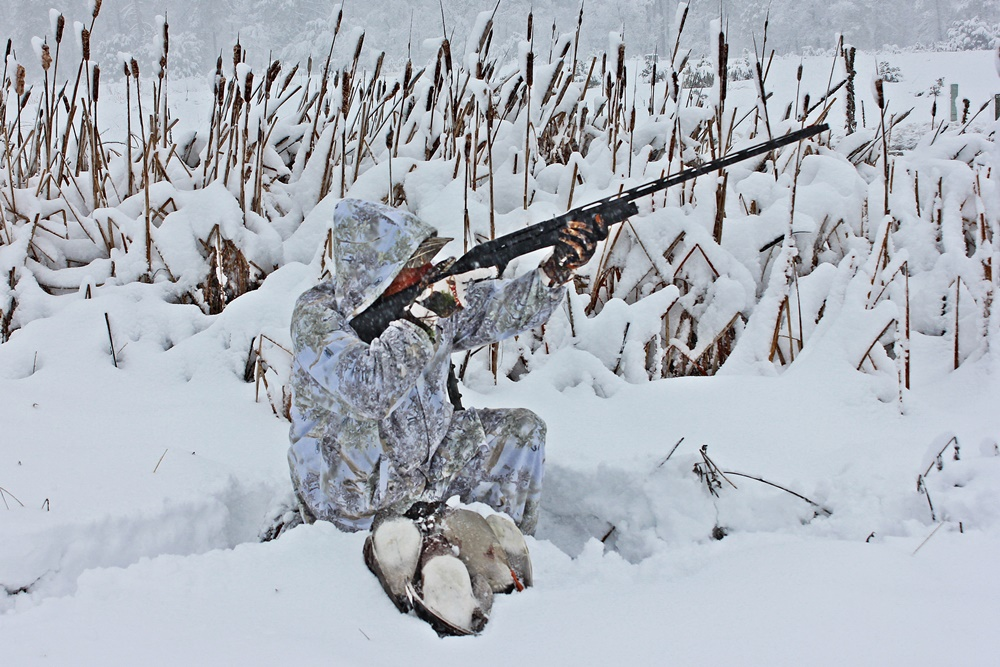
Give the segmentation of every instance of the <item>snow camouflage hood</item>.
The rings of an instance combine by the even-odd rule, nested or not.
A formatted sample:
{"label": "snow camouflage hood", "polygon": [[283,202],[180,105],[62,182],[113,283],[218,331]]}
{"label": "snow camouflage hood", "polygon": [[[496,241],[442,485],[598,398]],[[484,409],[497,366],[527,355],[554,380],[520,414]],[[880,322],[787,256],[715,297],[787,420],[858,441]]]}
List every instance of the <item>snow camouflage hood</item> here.
{"label": "snow camouflage hood", "polygon": [[353,317],[368,308],[384,291],[424,240],[436,234],[436,230],[408,212],[371,202],[353,199],[344,199],[335,207],[333,231],[333,252],[336,268],[333,281],[337,309],[343,314]]}

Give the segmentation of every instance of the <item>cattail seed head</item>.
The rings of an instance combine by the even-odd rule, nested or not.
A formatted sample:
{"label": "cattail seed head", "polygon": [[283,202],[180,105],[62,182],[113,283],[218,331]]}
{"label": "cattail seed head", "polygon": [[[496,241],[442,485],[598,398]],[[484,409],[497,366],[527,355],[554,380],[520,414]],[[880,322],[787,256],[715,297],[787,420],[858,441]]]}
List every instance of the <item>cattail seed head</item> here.
{"label": "cattail seed head", "polygon": [[136,81],[138,81],[140,72],[138,63],[136,59],[132,58],[130,61],[131,74]]}
{"label": "cattail seed head", "polygon": [[528,41],[531,41],[533,37],[533,12],[529,11],[527,22],[527,37]]}
{"label": "cattail seed head", "polygon": [[233,60],[234,72],[242,60],[242,48],[239,42],[237,41],[233,48]]}
{"label": "cattail seed head", "polygon": [[391,149],[393,142],[394,136],[394,132],[391,126],[386,135],[385,142],[386,148]]}
{"label": "cattail seed head", "polygon": [[167,66],[167,60],[166,56],[161,56],[158,65],[159,65],[158,74],[158,78],[162,80],[165,75]]}
{"label": "cattail seed head", "polygon": [[797,69],[796,80],[801,83],[803,72],[803,66],[800,62]]}
{"label": "cattail seed head", "polygon": [[62,40],[65,27],[65,16],[59,13],[56,23],[55,39],[57,44],[60,44]]}
{"label": "cattail seed head", "polygon": [[404,72],[403,82],[404,94],[409,85],[412,75],[412,61],[408,60],[406,64]]}
{"label": "cattail seed head", "polygon": [[163,50],[164,54],[169,54],[169,25],[165,19],[163,25],[163,33],[162,37],[163,43]]}
{"label": "cattail seed head", "polygon": [[103,0],[94,0],[93,6],[92,17],[97,18],[100,12]]}
{"label": "cattail seed head", "polygon": [[100,67],[95,65],[93,73],[92,92],[92,96],[93,102],[97,103],[99,101],[100,81]]}
{"label": "cattail seed head", "polygon": [[533,51],[529,50],[526,57],[526,84],[529,88],[533,86],[534,55]]}
{"label": "cattail seed head", "polygon": [[24,94],[25,86],[25,79],[26,73],[25,69],[22,65],[18,64],[16,69],[15,82],[15,94],[20,97]]}
{"label": "cattail seed head", "polygon": [[883,79],[880,77],[875,79],[874,84],[876,101],[879,108],[884,110],[885,106],[884,89],[884,84]]}
{"label": "cattail seed head", "polygon": [[351,90],[350,74],[345,70],[342,77],[341,84],[341,91],[342,95],[341,106],[341,112],[346,119],[350,104]]}
{"label": "cattail seed head", "polygon": [[6,45],[5,60],[9,57],[12,51],[12,40],[9,38]]}
{"label": "cattail seed head", "polygon": [[353,58],[355,62],[360,58],[365,37],[365,33],[362,32],[359,37],[356,46]]}
{"label": "cattail seed head", "polygon": [[245,78],[244,85],[244,99],[248,101],[251,99],[252,95],[253,82],[254,76],[252,72],[248,71]]}
{"label": "cattail seed head", "polygon": [[280,61],[274,60],[268,69],[265,80],[265,88],[267,92],[280,73],[281,67]]}
{"label": "cattail seed head", "polygon": [[558,56],[561,59],[567,56],[573,43],[567,40],[563,45],[562,49]]}
{"label": "cattail seed head", "polygon": [[49,46],[43,43],[42,50],[41,62],[43,70],[47,72],[49,70],[52,63],[52,59]]}
{"label": "cattail seed head", "polygon": [[452,53],[450,47],[450,43],[448,39],[445,39],[442,44],[442,48],[444,55],[445,69],[450,73],[452,70]]}
{"label": "cattail seed head", "polygon": [[82,46],[83,60],[88,61],[91,59],[90,31],[85,28],[81,29],[81,38]]}
{"label": "cattail seed head", "polygon": [[288,74],[287,74],[282,83],[282,90],[286,89],[290,83],[292,79],[297,72],[299,68],[299,64],[297,62],[296,64]]}

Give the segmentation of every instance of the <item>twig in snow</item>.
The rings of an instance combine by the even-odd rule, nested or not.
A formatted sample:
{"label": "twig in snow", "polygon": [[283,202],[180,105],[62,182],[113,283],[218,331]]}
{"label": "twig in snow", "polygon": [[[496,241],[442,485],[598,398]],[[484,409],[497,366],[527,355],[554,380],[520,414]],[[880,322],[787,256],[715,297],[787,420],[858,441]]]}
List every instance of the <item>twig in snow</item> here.
{"label": "twig in snow", "polygon": [[743,477],[769,485],[784,491],[801,499],[818,509],[824,516],[830,516],[832,511],[804,496],[787,488],[759,477],[738,472],[732,471],[727,471],[723,474]]}
{"label": "twig in snow", "polygon": [[924,494],[927,500],[931,514],[932,521],[937,521],[936,513],[930,497],[929,491],[926,486],[924,476],[920,475],[917,481],[917,492]]}
{"label": "twig in snow", "polygon": [[119,368],[112,334],[110,322],[108,313],[105,313],[105,319],[109,338],[110,348],[111,353],[113,361],[115,368]]}
{"label": "twig in snow", "polygon": [[705,463],[709,469],[709,475],[713,477],[717,475],[727,482],[731,486],[735,489],[738,488],[733,482],[726,477],[726,473],[721,470],[707,454],[707,445],[703,445],[700,450],[700,453]]}
{"label": "twig in snow", "polygon": [[153,474],[155,474],[160,464],[164,458],[168,450],[169,449],[165,449],[165,450],[159,459],[155,467],[154,466]]}
{"label": "twig in snow", "polygon": [[938,470],[943,469],[943,455],[947,448],[953,444],[954,444],[954,460],[960,460],[960,450],[959,443],[956,436],[953,435],[945,444],[937,454],[931,463],[921,477],[926,478],[935,466]]}
{"label": "twig in snow", "polygon": [[673,447],[665,458],[657,465],[657,469],[663,467],[669,460],[678,448],[685,438],[681,437]]}
{"label": "twig in snow", "polygon": [[11,509],[10,508],[6,500],[6,496],[8,495],[14,500],[22,507],[25,505],[15,496],[10,492],[4,488],[0,486],[0,499],[2,499],[7,510]]}
{"label": "twig in snow", "polygon": [[914,551],[911,555],[915,555],[940,529],[945,523],[941,521],[935,528],[921,543]]}

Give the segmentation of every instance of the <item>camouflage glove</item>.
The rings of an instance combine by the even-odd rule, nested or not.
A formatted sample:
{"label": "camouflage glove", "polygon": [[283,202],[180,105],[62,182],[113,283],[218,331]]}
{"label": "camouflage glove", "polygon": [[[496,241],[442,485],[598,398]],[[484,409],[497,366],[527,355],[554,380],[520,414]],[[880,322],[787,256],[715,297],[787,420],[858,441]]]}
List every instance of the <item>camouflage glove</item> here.
{"label": "camouflage glove", "polygon": [[434,332],[438,319],[449,317],[462,307],[457,300],[450,292],[440,291],[432,291],[427,296],[411,304],[407,311],[407,318],[422,328],[430,337],[432,341],[436,340]]}
{"label": "camouflage glove", "polygon": [[552,254],[539,266],[554,284],[565,284],[571,277],[573,272],[587,263],[593,255],[598,241],[607,238],[607,226],[598,215],[587,221],[570,221],[559,233],[558,241],[554,244]]}

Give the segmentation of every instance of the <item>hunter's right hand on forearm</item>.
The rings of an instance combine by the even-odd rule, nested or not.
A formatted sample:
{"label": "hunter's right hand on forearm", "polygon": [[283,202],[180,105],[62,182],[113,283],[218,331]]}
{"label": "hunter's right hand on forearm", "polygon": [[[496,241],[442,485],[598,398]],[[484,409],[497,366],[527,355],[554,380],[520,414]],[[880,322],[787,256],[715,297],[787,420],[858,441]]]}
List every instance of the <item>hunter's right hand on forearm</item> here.
{"label": "hunter's right hand on forearm", "polygon": [[552,255],[542,263],[541,268],[554,283],[562,284],[568,281],[574,271],[587,263],[593,255],[598,241],[607,237],[607,228],[598,215],[593,221],[570,221],[559,233],[558,241],[554,244]]}

